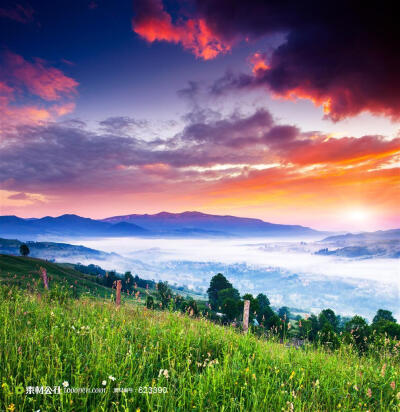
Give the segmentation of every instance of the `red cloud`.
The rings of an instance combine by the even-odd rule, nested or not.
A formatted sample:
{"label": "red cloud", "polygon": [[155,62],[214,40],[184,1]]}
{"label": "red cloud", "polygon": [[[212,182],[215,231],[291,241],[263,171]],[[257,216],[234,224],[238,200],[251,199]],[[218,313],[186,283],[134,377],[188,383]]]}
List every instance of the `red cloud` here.
{"label": "red cloud", "polygon": [[215,58],[219,53],[225,53],[231,49],[231,44],[223,40],[212,31],[204,19],[195,18],[184,21],[182,20],[176,24],[173,23],[171,17],[163,8],[161,1],[150,1],[139,14],[132,20],[132,27],[135,32],[150,42],[159,41],[165,41],[182,44],[184,48],[191,51],[197,56],[206,60]]}
{"label": "red cloud", "polygon": [[[55,119],[73,111],[75,107],[74,103],[70,101],[65,101],[64,97],[68,97],[76,92],[76,88],[78,84],[75,80],[65,75],[58,69],[46,66],[44,60],[36,59],[34,63],[27,62],[23,57],[10,52],[6,52],[1,56],[2,60],[2,65],[0,71],[0,115],[1,131],[11,130],[18,125],[36,124]],[[37,96],[46,101],[46,102],[24,104],[24,91]],[[57,104],[48,104],[47,101],[57,101]]]}
{"label": "red cloud", "polygon": [[24,6],[20,4],[16,4],[14,7],[6,8],[0,8],[0,17],[2,17],[10,19],[16,21],[20,23],[28,23],[32,21],[33,17],[34,11],[32,7],[28,5]]}
{"label": "red cloud", "polygon": [[60,99],[63,95],[69,95],[75,93],[78,83],[73,79],[65,75],[58,69],[51,67],[46,67],[45,62],[41,59],[35,59],[34,63],[27,62],[23,57],[8,51],[5,56],[5,64],[8,74],[16,81],[22,84],[27,88],[29,92],[40,97],[45,100],[51,101]]}

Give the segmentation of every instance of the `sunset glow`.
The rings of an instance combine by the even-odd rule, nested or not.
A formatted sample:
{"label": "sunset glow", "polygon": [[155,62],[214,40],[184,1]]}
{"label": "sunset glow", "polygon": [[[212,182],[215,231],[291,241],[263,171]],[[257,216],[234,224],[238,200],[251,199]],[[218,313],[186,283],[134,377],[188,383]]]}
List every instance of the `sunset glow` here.
{"label": "sunset glow", "polygon": [[[398,132],[400,110],[397,81],[390,67],[365,67],[361,73],[348,58],[347,42],[330,43],[331,54],[326,56],[326,39],[347,35],[330,26],[318,27],[326,37],[310,36],[301,21],[287,19],[278,12],[270,26],[264,27],[255,16],[275,14],[262,6],[246,20],[240,5],[235,6],[235,18],[226,19],[223,5],[201,5],[180,9],[160,0],[139,0],[131,13],[99,5],[73,11],[83,19],[73,36],[45,19],[65,24],[60,9],[49,9],[49,16],[39,23],[45,28],[36,31],[35,18],[41,14],[32,10],[27,14],[9,8],[0,16],[4,24],[25,38],[26,48],[11,38],[1,53],[0,87],[1,179],[1,213],[30,217],[74,213],[95,218],[132,213],[181,212],[187,210],[255,217],[278,223],[302,224],[320,229],[339,230],[389,229],[399,226],[399,172],[400,138]],[[355,51],[365,60],[373,53],[391,58],[383,46],[374,51],[361,46]],[[51,39],[57,35],[60,43],[55,49]],[[106,16],[114,11],[118,14],[112,22]]]}

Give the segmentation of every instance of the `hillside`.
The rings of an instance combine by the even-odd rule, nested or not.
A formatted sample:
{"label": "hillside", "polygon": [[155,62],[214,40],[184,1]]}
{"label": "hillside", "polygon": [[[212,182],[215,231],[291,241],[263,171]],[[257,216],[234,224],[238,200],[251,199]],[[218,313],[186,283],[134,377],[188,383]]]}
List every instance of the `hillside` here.
{"label": "hillside", "polygon": [[[52,410],[75,411],[189,411],[295,411],[374,410],[396,411],[399,406],[398,394],[399,378],[398,355],[388,349],[374,356],[360,357],[347,347],[329,354],[322,349],[286,347],[272,340],[266,341],[251,334],[245,336],[232,328],[218,326],[205,319],[195,319],[183,314],[151,310],[125,303],[118,310],[110,301],[82,298],[61,304],[53,300],[40,299],[19,290],[0,286],[0,378],[2,385],[0,392],[0,409],[12,411]],[[62,395],[25,394],[26,388],[38,386],[59,387]],[[67,393],[75,388],[91,388],[98,393]],[[22,394],[16,393],[16,388],[22,388]]]}
{"label": "hillside", "polygon": [[37,282],[39,289],[43,289],[41,278],[39,272],[40,267],[44,267],[47,271],[51,285],[62,285],[73,290],[75,295],[80,296],[84,294],[88,294],[98,297],[109,297],[113,292],[112,290],[95,282],[95,277],[81,273],[66,265],[57,264],[40,259],[28,257],[13,256],[0,254],[0,284],[10,286],[17,286],[23,289],[32,289]]}
{"label": "hillside", "polygon": [[[65,243],[47,242],[41,242],[27,241],[26,243],[29,249],[31,257],[34,257],[49,260],[58,260],[62,259],[67,260],[76,257],[82,259],[94,259],[101,260],[109,258],[116,254],[112,254],[89,248],[83,246],[73,245]],[[6,254],[19,255],[20,253],[20,246],[24,243],[16,239],[6,239],[0,238],[0,253]]]}

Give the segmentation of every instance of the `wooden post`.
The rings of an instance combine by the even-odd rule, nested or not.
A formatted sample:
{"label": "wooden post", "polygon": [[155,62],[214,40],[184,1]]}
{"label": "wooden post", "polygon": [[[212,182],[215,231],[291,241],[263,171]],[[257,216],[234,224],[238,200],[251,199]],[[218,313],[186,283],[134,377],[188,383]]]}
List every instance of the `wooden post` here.
{"label": "wooden post", "polygon": [[49,289],[48,283],[47,272],[45,268],[41,267],[40,266],[40,270],[42,277],[45,289]]}
{"label": "wooden post", "polygon": [[248,330],[249,318],[250,300],[244,300],[244,304],[243,321],[243,330],[246,334]]}
{"label": "wooden post", "polygon": [[121,289],[122,285],[121,280],[119,280],[117,281],[116,290],[116,306],[119,306],[121,302]]}

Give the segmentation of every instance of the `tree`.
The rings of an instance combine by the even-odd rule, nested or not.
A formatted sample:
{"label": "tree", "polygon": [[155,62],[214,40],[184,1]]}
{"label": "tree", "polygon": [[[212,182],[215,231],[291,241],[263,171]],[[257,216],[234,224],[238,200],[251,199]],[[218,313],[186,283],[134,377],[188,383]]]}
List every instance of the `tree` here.
{"label": "tree", "polygon": [[19,251],[20,249],[20,254],[23,256],[28,256],[30,253],[30,251],[27,245],[25,244],[21,244],[20,248]]}
{"label": "tree", "polygon": [[270,302],[268,298],[265,294],[260,293],[260,294],[257,295],[256,299],[258,303],[259,307],[259,310],[263,311],[265,308],[270,306]]}
{"label": "tree", "polygon": [[210,282],[210,285],[207,291],[209,299],[209,302],[213,310],[217,310],[218,306],[218,292],[224,289],[227,289],[232,288],[232,284],[227,280],[223,274],[219,273],[213,277]]}
{"label": "tree", "polygon": [[340,345],[340,341],[332,326],[329,322],[326,322],[319,333],[318,338],[319,343],[324,345],[325,346],[330,349],[337,349]]}
{"label": "tree", "polygon": [[154,298],[151,296],[149,294],[146,298],[146,306],[148,309],[152,309],[154,306]]}
{"label": "tree", "polygon": [[334,332],[337,332],[338,328],[338,319],[333,310],[329,309],[326,309],[322,310],[318,317],[319,322],[320,326],[320,329],[323,329],[324,325],[327,323],[331,326]]}
{"label": "tree", "polygon": [[370,333],[370,329],[365,319],[357,315],[352,318],[345,324],[346,338],[345,340],[355,344],[360,352],[364,352],[367,348],[368,345],[367,340]]}
{"label": "tree", "polygon": [[243,296],[243,300],[248,300],[250,301],[249,316],[249,322],[253,322],[253,321],[256,317],[259,311],[259,305],[258,300],[254,298],[252,294],[246,294]]}
{"label": "tree", "polygon": [[220,307],[222,307],[224,301],[228,298],[235,299],[233,300],[240,301],[240,295],[237,289],[236,289],[232,287],[230,288],[220,290],[217,294],[217,309],[219,310]]}
{"label": "tree", "polygon": [[390,337],[398,340],[400,337],[400,325],[394,322],[383,320],[381,320],[377,322],[372,324],[371,327],[374,330],[379,334],[384,335],[386,334]]}
{"label": "tree", "polygon": [[379,309],[373,319],[373,324],[377,323],[382,320],[392,322],[396,322],[396,319],[392,316],[392,312],[387,310]]}
{"label": "tree", "polygon": [[106,272],[106,274],[103,279],[103,284],[107,287],[108,287],[112,288],[117,280],[119,280],[119,278],[117,276],[115,271],[109,271],[111,272]]}
{"label": "tree", "polygon": [[241,308],[240,301],[239,301],[229,297],[223,301],[222,306],[222,310],[228,322],[232,321],[239,316],[240,312],[240,306]]}
{"label": "tree", "polygon": [[134,288],[134,279],[130,271],[126,271],[124,276],[123,283],[123,289],[128,292],[131,293]]}
{"label": "tree", "polygon": [[280,318],[288,321],[290,316],[290,311],[288,307],[284,306],[278,310],[278,315]]}
{"label": "tree", "polygon": [[161,302],[163,308],[166,308],[170,302],[170,301],[172,297],[172,292],[168,284],[168,282],[160,282],[157,284],[158,296]]}

